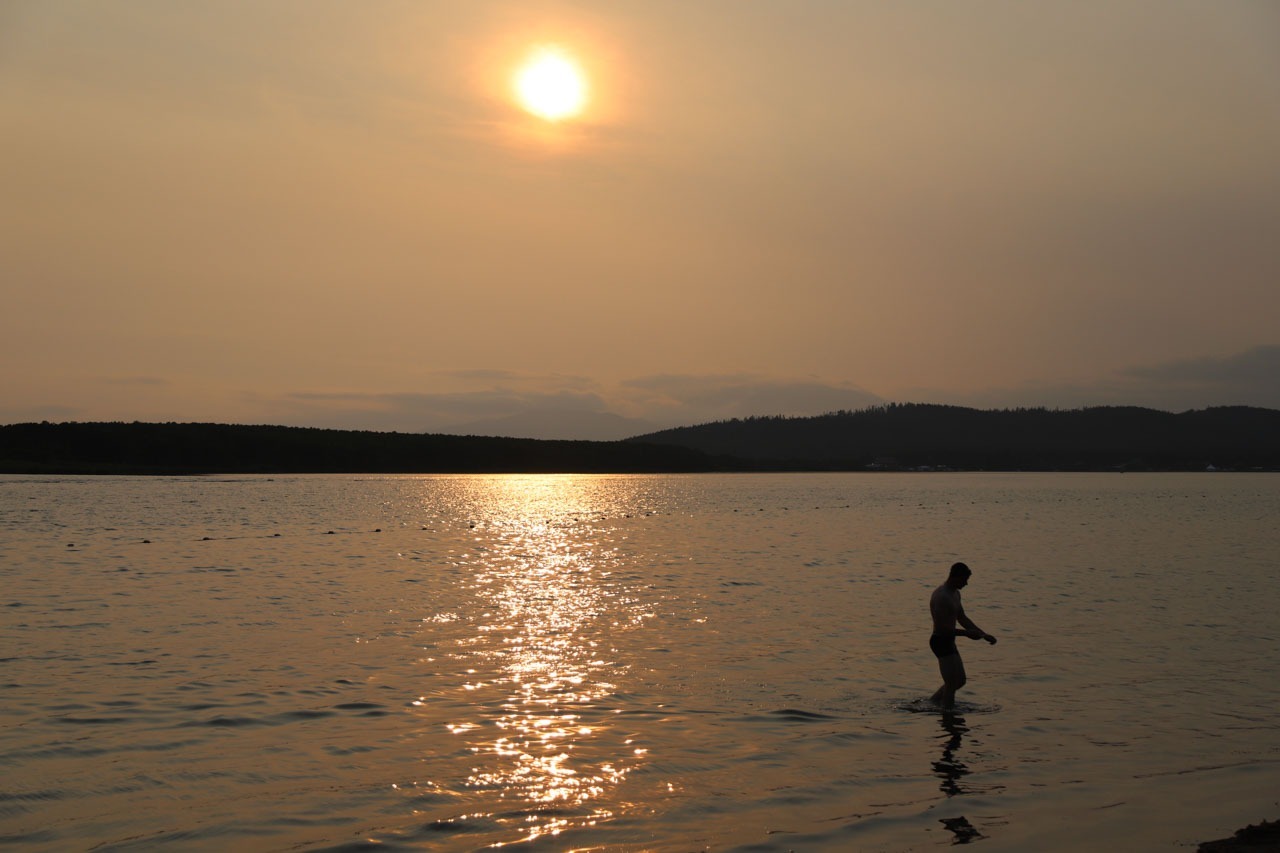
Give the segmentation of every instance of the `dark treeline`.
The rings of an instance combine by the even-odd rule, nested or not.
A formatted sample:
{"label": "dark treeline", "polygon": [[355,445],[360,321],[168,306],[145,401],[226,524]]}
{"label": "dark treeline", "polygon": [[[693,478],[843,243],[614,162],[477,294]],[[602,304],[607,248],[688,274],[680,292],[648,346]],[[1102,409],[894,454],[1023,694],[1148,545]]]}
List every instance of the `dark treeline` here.
{"label": "dark treeline", "polygon": [[619,442],[560,441],[213,424],[97,423],[47,423],[0,426],[0,473],[180,474],[211,473],[590,473],[804,470],[896,470],[928,467],[968,470],[1280,470],[1280,411],[1245,407],[1214,408],[1177,414],[1135,407],[1103,407],[1074,410],[984,410],[924,404],[894,404],[805,418],[757,417],[668,430]]}
{"label": "dark treeline", "polygon": [[272,426],[157,423],[43,423],[0,426],[0,473],[175,474],[208,473],[515,473],[676,472],[721,470],[727,465],[688,448],[617,442],[551,441],[463,436],[365,432]]}
{"label": "dark treeline", "polygon": [[838,469],[898,469],[923,467],[998,470],[1202,470],[1211,467],[1243,470],[1280,468],[1280,411],[1247,407],[1224,407],[1174,413],[1134,407],[1100,407],[1071,410],[1028,409],[986,410],[927,404],[892,404],[859,411],[844,411],[816,417],[761,417],[673,429],[638,437],[634,441],[673,445],[775,466]]}

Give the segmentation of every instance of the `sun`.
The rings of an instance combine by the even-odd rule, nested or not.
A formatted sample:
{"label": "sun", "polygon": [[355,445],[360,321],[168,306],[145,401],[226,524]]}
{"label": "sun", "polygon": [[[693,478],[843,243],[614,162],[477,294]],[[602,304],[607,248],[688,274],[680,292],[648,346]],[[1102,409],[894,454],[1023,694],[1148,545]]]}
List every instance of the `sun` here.
{"label": "sun", "polygon": [[560,48],[543,47],[534,50],[516,73],[513,81],[515,94],[521,106],[530,113],[550,122],[557,122],[579,116],[586,107],[588,90],[586,78],[578,64]]}

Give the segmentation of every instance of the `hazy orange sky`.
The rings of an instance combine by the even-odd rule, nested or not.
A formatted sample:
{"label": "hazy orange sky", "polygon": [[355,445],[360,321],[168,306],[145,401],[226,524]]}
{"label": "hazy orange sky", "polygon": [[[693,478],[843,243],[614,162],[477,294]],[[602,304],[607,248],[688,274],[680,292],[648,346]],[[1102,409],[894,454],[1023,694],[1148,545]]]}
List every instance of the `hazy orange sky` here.
{"label": "hazy orange sky", "polygon": [[[1280,407],[1280,4],[1239,0],[899,2],[717,0],[576,2],[233,0],[0,0],[0,419],[210,421],[564,437],[622,437],[657,427],[753,414],[815,414],[888,400],[989,406],[1131,404],[1176,410],[1233,403]],[[589,100],[583,115],[551,124],[518,108],[509,83],[523,56],[535,45],[558,45],[586,71]]]}

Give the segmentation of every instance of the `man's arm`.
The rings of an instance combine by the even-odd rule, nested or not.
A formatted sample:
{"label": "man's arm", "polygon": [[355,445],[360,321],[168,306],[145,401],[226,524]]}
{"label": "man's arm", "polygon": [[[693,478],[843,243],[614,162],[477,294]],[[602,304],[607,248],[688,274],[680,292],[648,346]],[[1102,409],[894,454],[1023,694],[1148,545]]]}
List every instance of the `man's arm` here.
{"label": "man's arm", "polygon": [[964,612],[962,607],[958,607],[957,612],[957,621],[968,630],[962,631],[956,631],[958,636],[962,635],[977,640],[987,640],[990,644],[995,644],[996,638],[980,629]]}

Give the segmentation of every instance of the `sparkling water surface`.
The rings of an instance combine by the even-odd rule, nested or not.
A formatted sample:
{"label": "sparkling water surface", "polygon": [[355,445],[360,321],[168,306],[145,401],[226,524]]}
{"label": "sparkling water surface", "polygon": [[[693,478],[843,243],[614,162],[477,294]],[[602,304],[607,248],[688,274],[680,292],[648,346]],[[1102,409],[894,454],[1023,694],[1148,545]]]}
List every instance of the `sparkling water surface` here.
{"label": "sparkling water surface", "polygon": [[[1280,476],[1215,474],[821,474],[641,476],[314,476],[159,478],[0,477],[0,842],[34,850],[474,850],[497,846],[539,850],[923,850],[979,841],[985,850],[1177,849],[1280,814]],[[960,641],[970,680],[953,715],[925,703],[940,681],[928,644],[928,596],[956,559],[974,568],[965,608],[1000,644]]]}

